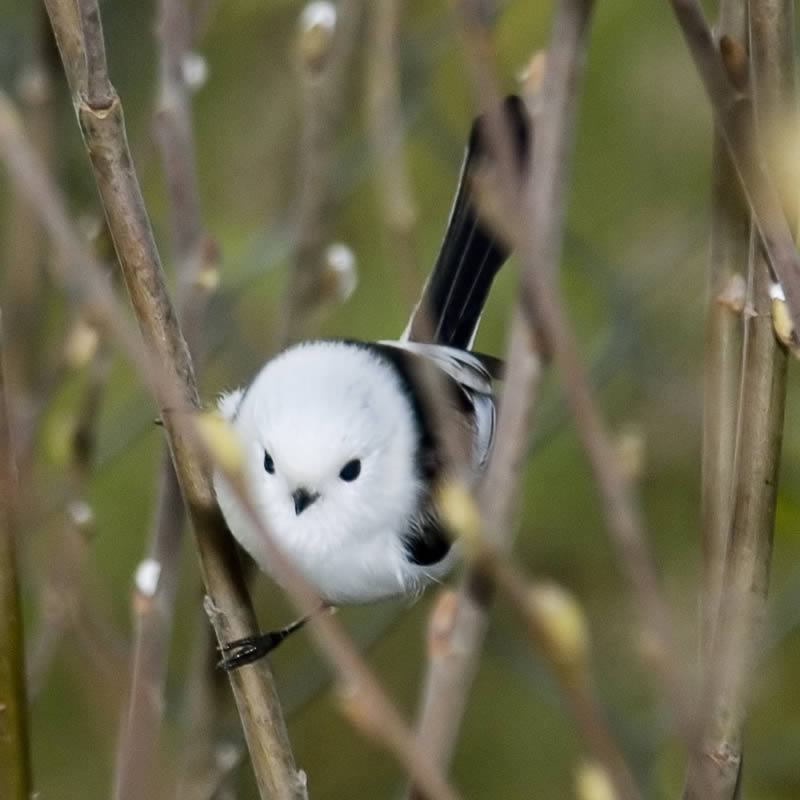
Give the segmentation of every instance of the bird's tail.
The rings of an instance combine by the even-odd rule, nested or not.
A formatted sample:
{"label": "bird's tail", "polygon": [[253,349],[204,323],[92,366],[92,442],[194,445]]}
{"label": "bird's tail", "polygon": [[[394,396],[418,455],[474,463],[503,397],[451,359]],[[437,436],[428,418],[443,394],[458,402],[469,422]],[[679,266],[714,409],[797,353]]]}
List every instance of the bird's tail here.
{"label": "bird's tail", "polygon": [[[502,216],[491,209],[491,199],[498,193],[489,191],[483,182],[492,168],[485,120],[480,116],[473,124],[463,162],[456,195],[437,259],[402,338],[413,341],[427,341],[466,349],[471,347],[493,279],[510,254],[510,249],[503,237]],[[503,109],[511,135],[516,168],[522,173],[526,170],[531,134],[531,124],[523,102],[519,97],[512,95],[505,99]]]}

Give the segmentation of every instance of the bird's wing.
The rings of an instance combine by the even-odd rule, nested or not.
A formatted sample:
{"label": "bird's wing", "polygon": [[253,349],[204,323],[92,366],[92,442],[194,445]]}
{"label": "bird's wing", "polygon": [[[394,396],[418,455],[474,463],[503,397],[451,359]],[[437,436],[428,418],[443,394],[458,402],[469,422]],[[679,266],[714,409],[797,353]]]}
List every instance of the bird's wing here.
{"label": "bird's wing", "polygon": [[496,419],[496,411],[492,383],[493,376],[481,357],[471,352],[447,346],[395,340],[377,342],[379,346],[414,355],[425,359],[434,365],[453,381],[466,405],[473,432],[473,464],[477,473],[482,472],[486,465],[494,439]]}
{"label": "bird's wing", "polygon": [[[492,384],[493,377],[497,377],[489,368],[483,356],[455,347],[402,340],[381,340],[378,344],[403,350],[426,358],[461,386],[473,392],[491,395],[493,391]],[[489,364],[500,363],[492,359]]]}

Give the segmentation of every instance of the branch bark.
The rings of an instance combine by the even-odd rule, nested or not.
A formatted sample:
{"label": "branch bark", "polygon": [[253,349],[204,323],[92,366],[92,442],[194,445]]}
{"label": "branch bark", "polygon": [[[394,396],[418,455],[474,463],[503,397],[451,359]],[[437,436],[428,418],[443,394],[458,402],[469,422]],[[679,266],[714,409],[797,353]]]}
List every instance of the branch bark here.
{"label": "branch bark", "polygon": [[[742,313],[745,305],[746,275],[750,248],[751,226],[749,211],[722,133],[715,127],[713,143],[711,233],[706,326],[706,358],[704,392],[702,463],[702,517],[703,573],[700,647],[703,675],[708,673],[720,603],[732,512],[736,426],[741,374],[743,339]],[[742,43],[747,41],[747,3],[743,0],[722,0],[717,28],[718,34]]]}
{"label": "branch bark", "polygon": [[[299,81],[302,104],[302,118],[293,256],[284,324],[284,342],[291,342],[300,336],[314,316],[331,297],[331,282],[325,280],[326,261],[324,253],[328,243],[332,194],[331,171],[333,164],[332,146],[345,103],[348,73],[365,5],[363,0],[344,0],[336,5],[310,4],[306,7],[299,43]],[[322,9],[321,19],[308,18],[308,13],[315,8]]]}
{"label": "branch bark", "polygon": [[[127,288],[145,343],[163,369],[169,382],[179,389],[180,398],[172,398],[169,389],[159,381],[153,386],[167,435],[176,472],[194,529],[206,591],[219,611],[214,625],[220,642],[252,635],[257,626],[236,555],[216,506],[210,476],[202,464],[188,430],[175,421],[180,411],[171,400],[178,399],[182,409],[200,407],[191,359],[164,283],[163,271],[128,150],[121,104],[106,76],[94,74],[91,93],[75,92],[74,97],[77,115]],[[263,661],[257,668],[231,673],[231,680],[259,789],[263,797],[296,798],[305,797],[305,784],[296,769],[269,666]],[[53,26],[69,22],[69,27],[55,31],[58,44],[87,38],[103,36],[98,17],[97,24],[74,29],[80,23],[63,10],[70,0],[47,0]],[[103,72],[102,42],[85,42],[90,72]],[[65,69],[72,68],[71,51],[64,52]],[[80,87],[80,75],[73,75],[69,85]]]}
{"label": "branch bark", "polygon": [[[520,249],[526,275],[537,269],[549,275],[557,270],[563,232],[563,200],[572,134],[587,41],[592,2],[564,0],[557,7],[541,98],[537,98],[531,167],[526,185],[521,187],[513,166],[511,137],[498,113],[500,96],[493,79],[488,34],[479,9],[468,0],[459,4],[459,13],[467,42],[472,70],[489,135],[508,194],[502,200],[516,236],[524,230],[531,233]],[[462,583],[455,608],[441,607],[434,614],[429,642],[429,664],[417,737],[424,749],[446,767],[451,759],[488,623],[488,612],[494,593],[493,583],[482,570],[470,567]],[[512,542],[512,515],[518,499],[520,467],[526,453],[541,373],[539,332],[528,315],[524,282],[512,320],[507,355],[507,377],[500,399],[496,442],[484,482],[478,492],[483,531],[491,544],[504,552]]]}
{"label": "branch bark", "polygon": [[[179,484],[169,453],[166,449],[160,473],[157,508],[147,556],[139,570],[157,570],[155,586],[147,586],[136,582],[133,606],[135,629],[129,697],[119,748],[115,780],[115,796],[120,800],[138,798],[152,793],[151,784],[157,740],[163,714],[169,638],[172,626],[185,512]],[[165,173],[173,259],[176,265],[180,321],[196,357],[200,338],[202,316],[209,296],[208,287],[214,283],[203,278],[217,267],[208,256],[216,251],[203,231],[195,167],[189,90],[184,76],[184,62],[189,46],[190,25],[185,0],[159,0],[157,26],[160,84],[154,123]]]}
{"label": "branch bark", "polygon": [[24,640],[17,568],[17,549],[13,512],[16,479],[6,391],[3,348],[4,341],[2,319],[0,315],[0,796],[14,800],[28,800],[32,793],[32,785],[24,659]]}
{"label": "branch bark", "polygon": [[[771,310],[769,266],[763,254],[768,248],[761,230],[763,251],[753,237],[751,262],[752,312],[745,321],[745,348],[738,422],[734,506],[716,634],[713,644],[713,663],[709,669],[709,714],[701,751],[692,755],[685,797],[729,800],[741,790],[742,739],[753,679],[760,657],[766,619],[769,576],[786,393],[787,351],[776,339]],[[749,79],[751,96],[745,106],[752,116],[748,124],[764,137],[772,135],[790,119],[795,127],[793,6],[785,0],[751,0],[749,28],[752,67]],[[797,219],[797,196],[784,193],[780,215],[790,235],[787,219]],[[773,159],[771,163],[760,152],[755,155],[778,181],[784,165]],[[753,215],[758,215],[754,194],[749,196]]]}
{"label": "branch bark", "polygon": [[736,86],[725,68],[700,6],[697,0],[670,0],[711,103],[720,131],[724,137],[750,207],[770,269],[783,285],[795,330],[800,331],[800,258],[795,249],[791,227],[782,207],[780,194],[772,177],[759,144],[751,98]]}

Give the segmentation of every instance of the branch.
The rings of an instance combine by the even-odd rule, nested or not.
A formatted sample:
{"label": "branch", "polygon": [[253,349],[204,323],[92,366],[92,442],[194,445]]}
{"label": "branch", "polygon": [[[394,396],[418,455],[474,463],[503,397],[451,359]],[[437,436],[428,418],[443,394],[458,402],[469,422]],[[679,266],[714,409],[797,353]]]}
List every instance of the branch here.
{"label": "branch", "polygon": [[[706,326],[706,358],[704,392],[702,461],[702,510],[703,576],[701,607],[702,619],[700,641],[701,660],[704,673],[708,674],[721,594],[732,512],[737,409],[739,396],[743,341],[742,313],[745,302],[745,275],[750,249],[751,223],[748,209],[723,137],[717,128],[713,142],[711,234]],[[747,4],[741,0],[724,0],[720,7],[718,34],[739,42],[747,41]]]}
{"label": "branch", "polygon": [[400,93],[398,61],[398,42],[403,4],[402,0],[386,0],[370,7],[369,61],[367,91],[368,124],[373,157],[378,165],[377,173],[385,217],[389,232],[393,257],[409,298],[413,297],[417,280],[417,263],[414,231],[417,216],[403,154],[404,131]]}
{"label": "branch", "polygon": [[726,71],[700,6],[697,0],[670,0],[712,106],[719,130],[725,139],[731,157],[748,200],[770,268],[784,288],[794,329],[800,331],[800,259],[795,248],[791,229],[757,139],[751,98],[740,90]]}
{"label": "branch", "polygon": [[648,656],[664,685],[678,726],[689,747],[697,738],[697,727],[672,622],[646,542],[642,520],[630,485],[604,423],[553,276],[559,262],[564,209],[565,161],[569,148],[582,67],[582,41],[574,42],[576,35],[584,33],[592,3],[585,0],[573,0],[555,25],[572,46],[553,48],[546,72],[542,117],[534,145],[534,167],[523,206],[531,223],[521,226],[520,250],[523,266],[521,307],[541,340],[543,351],[551,353],[564,385],[566,399],[601,498],[608,530],[642,618],[643,636],[653,644]]}
{"label": "branch", "polygon": [[594,758],[601,764],[610,777],[619,798],[638,800],[642,795],[606,721],[595,693],[591,672],[590,637],[583,611],[575,600],[565,590],[554,584],[531,582],[507,559],[488,549],[483,549],[475,558],[475,566],[490,574],[520,620],[535,651],[546,659],[566,701],[569,711],[580,734]]}
{"label": "branch", "polygon": [[[741,783],[742,737],[754,674],[761,657],[767,609],[767,599],[786,393],[787,351],[775,338],[768,264],[752,240],[751,276],[753,314],[746,317],[745,350],[739,412],[733,516],[716,633],[713,644],[713,660],[708,678],[709,712],[701,752],[694,753],[687,781],[686,798],[732,799]],[[794,58],[792,5],[782,0],[751,0],[749,7],[753,100],[746,107],[757,114],[749,120],[750,129],[775,130],[776,122],[797,111],[794,96]],[[787,217],[796,220],[797,198],[793,196],[785,202]],[[781,163],[770,163],[767,167],[776,176],[781,174]],[[751,209],[757,215],[754,195],[750,195]],[[786,217],[781,209],[780,216],[785,225]]]}
{"label": "branch", "polygon": [[[166,430],[176,473],[193,522],[206,590],[218,609],[216,632],[221,642],[252,634],[256,629],[255,618],[240,571],[236,554],[215,504],[210,475],[201,466],[188,428],[176,422],[180,409],[200,406],[191,360],[163,281],[163,272],[127,146],[121,103],[112,88],[110,101],[103,97],[104,77],[94,78],[95,94],[77,93],[74,97],[78,117],[117,254],[145,343],[168,378],[155,384],[155,394]],[[231,682],[251,755],[253,767],[262,796],[286,798],[304,797],[305,787],[295,767],[269,666],[264,662],[254,669],[231,674]],[[90,67],[100,70],[100,42],[88,42],[86,50],[95,57]],[[71,27],[68,33],[57,31],[58,42],[75,39],[79,34]],[[84,39],[102,34],[99,25],[82,29]],[[67,0],[48,0],[48,10],[59,11]],[[64,24],[64,14],[50,13],[53,25]],[[175,387],[178,397],[174,397],[170,387]],[[72,64],[65,58],[65,70]],[[71,85],[79,85],[74,76]]]}
{"label": "branch", "polygon": [[332,201],[331,173],[333,164],[332,146],[345,103],[345,93],[350,64],[364,8],[364,0],[345,0],[339,3],[312,3],[307,5],[301,21],[298,68],[302,108],[302,127],[300,137],[299,182],[296,199],[295,238],[292,269],[289,280],[288,300],[284,321],[284,341],[292,341],[301,334],[314,314],[336,293],[337,285],[326,280],[325,250],[328,244],[330,209]]}
{"label": "branch", "polygon": [[24,659],[24,642],[17,570],[17,549],[13,512],[15,501],[16,479],[7,401],[3,352],[3,325],[0,316],[0,795],[11,800],[27,800],[32,794],[32,788]]}
{"label": "branch", "polygon": [[[135,628],[129,697],[118,754],[115,781],[115,796],[121,800],[150,794],[157,735],[163,715],[169,639],[172,625],[185,514],[180,488],[168,450],[164,456],[160,473],[157,509],[147,556],[138,569],[133,605]],[[202,318],[213,282],[205,279],[216,266],[207,256],[215,254],[215,249],[203,231],[195,168],[189,92],[184,75],[184,64],[189,45],[189,20],[184,0],[160,0],[158,28],[160,85],[158,105],[155,114],[155,127],[165,173],[173,255],[176,262],[179,287],[178,298],[180,321],[196,355],[200,338]]]}
{"label": "branch", "polygon": [[[532,233],[523,253],[526,270],[541,269],[550,275],[557,269],[563,226],[562,188],[566,177],[572,121],[577,106],[579,81],[584,61],[591,3],[566,0],[558,4],[550,48],[553,60],[546,70],[540,99],[541,72],[530,83],[537,97],[529,186],[522,188],[524,207],[521,215],[510,210],[518,208],[518,197],[511,190],[504,199],[507,219],[526,222],[513,226],[516,232],[524,228]],[[451,759],[486,630],[493,589],[482,573],[470,568],[460,587],[457,604],[443,636],[438,624],[430,626],[434,634],[429,642],[429,664],[417,739],[445,767]],[[541,374],[537,333],[529,327],[521,295],[513,316],[507,353],[507,377],[500,399],[496,442],[479,496],[483,532],[500,551],[510,548],[512,538],[511,519],[517,503],[522,462],[525,458]],[[498,159],[502,186],[517,187],[520,179],[514,172],[510,133],[497,113],[500,103],[488,55],[490,47],[483,21],[471,1],[458,5],[472,69],[490,140]],[[541,262],[531,263],[535,253]]]}

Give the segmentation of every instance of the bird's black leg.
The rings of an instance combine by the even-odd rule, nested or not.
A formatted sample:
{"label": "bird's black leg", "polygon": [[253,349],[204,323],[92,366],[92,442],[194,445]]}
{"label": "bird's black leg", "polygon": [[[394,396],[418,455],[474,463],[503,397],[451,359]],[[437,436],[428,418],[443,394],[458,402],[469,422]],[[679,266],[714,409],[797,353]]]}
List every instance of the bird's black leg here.
{"label": "bird's black leg", "polygon": [[222,645],[217,649],[222,653],[222,657],[217,666],[226,671],[230,671],[251,663],[265,656],[273,650],[291,634],[302,627],[308,620],[310,616],[305,616],[293,622],[284,628],[279,630],[243,638]]}

